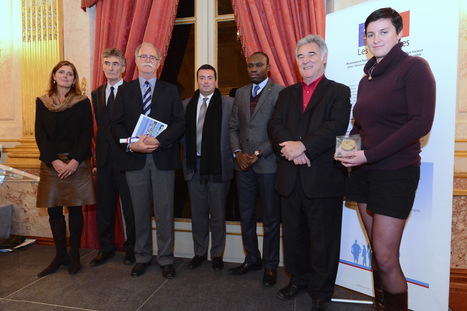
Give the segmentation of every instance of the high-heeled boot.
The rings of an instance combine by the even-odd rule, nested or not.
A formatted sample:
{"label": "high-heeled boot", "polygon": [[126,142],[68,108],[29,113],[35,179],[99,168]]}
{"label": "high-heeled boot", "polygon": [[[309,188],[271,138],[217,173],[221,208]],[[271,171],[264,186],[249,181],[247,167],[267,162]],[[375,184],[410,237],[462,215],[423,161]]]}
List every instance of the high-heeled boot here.
{"label": "high-heeled boot", "polygon": [[69,211],[69,219],[70,241],[70,262],[68,270],[70,275],[74,275],[78,273],[81,269],[80,256],[80,246],[83,224],[82,206],[75,206],[73,207],[68,207]]}
{"label": "high-heeled boot", "polygon": [[69,264],[69,256],[66,247],[66,225],[64,217],[62,213],[62,207],[54,207],[48,209],[49,213],[49,221],[51,228],[55,246],[56,254],[50,265],[36,275],[39,277],[42,277],[55,272],[63,265],[65,266]]}
{"label": "high-heeled boot", "polygon": [[385,311],[408,311],[408,293],[406,292],[395,294],[388,293],[387,291],[383,290],[383,297],[384,301]]}

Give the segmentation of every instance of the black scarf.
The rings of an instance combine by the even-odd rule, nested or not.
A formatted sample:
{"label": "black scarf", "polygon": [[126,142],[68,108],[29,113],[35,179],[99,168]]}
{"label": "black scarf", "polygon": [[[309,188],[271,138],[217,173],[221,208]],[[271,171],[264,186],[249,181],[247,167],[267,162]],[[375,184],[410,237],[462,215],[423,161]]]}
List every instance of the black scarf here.
{"label": "black scarf", "polygon": [[186,121],[186,131],[185,135],[186,147],[186,159],[188,169],[199,170],[201,182],[204,183],[208,181],[218,182],[222,182],[221,150],[220,146],[222,118],[222,96],[219,90],[216,88],[213,95],[210,100],[209,105],[207,110],[203,127],[201,151],[202,157],[201,156],[200,168],[196,168],[196,161],[197,157],[196,150],[196,127],[197,107],[200,94],[199,90],[195,91],[187,106],[185,115]]}

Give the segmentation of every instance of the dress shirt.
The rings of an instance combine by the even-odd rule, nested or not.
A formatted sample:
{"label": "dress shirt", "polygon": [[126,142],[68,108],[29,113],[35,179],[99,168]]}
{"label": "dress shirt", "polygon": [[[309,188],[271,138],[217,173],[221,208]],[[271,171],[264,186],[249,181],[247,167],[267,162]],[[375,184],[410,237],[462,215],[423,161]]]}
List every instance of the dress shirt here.
{"label": "dress shirt", "polygon": [[145,79],[140,76],[138,77],[139,81],[141,90],[142,97],[144,98],[145,90],[146,92],[146,87],[145,82],[148,81],[151,87],[151,98],[153,98],[154,89],[158,78],[154,77],[148,80]]}
{"label": "dress shirt", "polygon": [[118,90],[119,86],[123,84],[124,80],[122,79],[113,85],[111,85],[107,83],[105,91],[106,104],[107,106],[108,99],[110,95],[111,91],[111,87],[114,87],[114,96],[116,97]]}
{"label": "dress shirt", "polygon": [[309,84],[308,85],[304,82],[302,82],[303,102],[303,111],[305,111],[313,94],[317,87],[317,86],[324,76],[324,74]]}
{"label": "dress shirt", "polygon": [[257,95],[260,94],[260,93],[267,83],[268,82],[268,78],[265,79],[265,80],[258,84],[252,84],[252,88],[251,95],[254,96],[254,89],[256,85],[258,85],[259,86],[259,90],[257,91]]}

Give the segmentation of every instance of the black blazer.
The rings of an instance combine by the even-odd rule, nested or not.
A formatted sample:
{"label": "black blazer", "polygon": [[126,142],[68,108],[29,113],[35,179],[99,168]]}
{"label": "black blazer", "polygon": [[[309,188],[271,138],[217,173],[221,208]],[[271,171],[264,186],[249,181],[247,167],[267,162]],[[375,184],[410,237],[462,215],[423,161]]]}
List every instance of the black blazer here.
{"label": "black blazer", "polygon": [[[297,175],[299,174],[304,193],[310,198],[319,198],[343,196],[346,170],[341,164],[334,160],[333,156],[335,151],[336,136],[344,135],[349,124],[351,106],[350,101],[350,89],[346,86],[323,77],[316,89],[304,113],[303,106],[302,84],[298,83],[290,86],[280,92],[273,114],[268,123],[268,134],[274,150],[278,156],[278,165],[276,181],[276,188],[281,195],[286,196],[292,192]],[[311,162],[311,168],[304,165],[297,166],[280,155],[281,146],[278,144],[287,141],[302,141],[306,148],[306,154]]]}
{"label": "black blazer", "polygon": [[[41,100],[37,97],[36,102],[35,129],[35,137],[40,153],[40,160],[44,162],[48,165],[53,161],[58,159],[58,153],[69,153],[68,158],[73,159],[81,163],[82,161],[90,158],[92,154],[91,150],[92,132],[92,118],[91,105],[88,97],[77,103],[72,107],[61,112],[53,112],[47,109]],[[57,129],[57,119],[65,120],[65,125]],[[58,139],[56,135],[59,131],[62,138]],[[63,149],[65,146],[70,147]],[[62,137],[66,137],[65,141]]]}
{"label": "black blazer", "polygon": [[[157,79],[152,98],[151,107],[151,112],[149,116],[162,122],[168,124],[168,128],[157,137],[161,145],[153,152],[154,162],[158,169],[163,170],[172,170],[180,168],[180,159],[179,140],[183,134],[185,129],[185,121],[182,103],[177,87],[174,85]],[[138,79],[137,79],[120,86],[115,101],[114,113],[111,122],[111,128],[114,139],[118,142],[120,138],[125,138],[130,137],[138,120],[139,116],[143,113],[141,88]],[[122,170],[137,170],[143,168],[147,154],[141,153],[137,153],[125,152],[125,156],[120,166]],[[118,144],[125,150],[126,144]]]}
{"label": "black blazer", "polygon": [[97,127],[96,142],[96,161],[97,167],[103,166],[106,162],[109,151],[116,155],[119,161],[124,156],[122,151],[117,144],[112,135],[110,122],[111,116],[109,116],[107,112],[105,91],[107,84],[104,84],[92,91],[91,96]]}

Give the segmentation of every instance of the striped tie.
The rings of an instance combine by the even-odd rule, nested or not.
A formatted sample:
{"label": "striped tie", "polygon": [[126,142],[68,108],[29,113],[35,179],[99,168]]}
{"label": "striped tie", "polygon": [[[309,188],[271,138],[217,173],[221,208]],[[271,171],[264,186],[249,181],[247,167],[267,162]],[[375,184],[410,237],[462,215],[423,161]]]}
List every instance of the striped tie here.
{"label": "striped tie", "polygon": [[151,86],[149,82],[147,81],[146,80],[145,85],[146,89],[143,98],[143,112],[145,115],[149,115],[151,111],[151,90]]}
{"label": "striped tie", "polygon": [[254,87],[253,96],[254,97],[256,97],[260,88],[259,85],[257,85]]}

